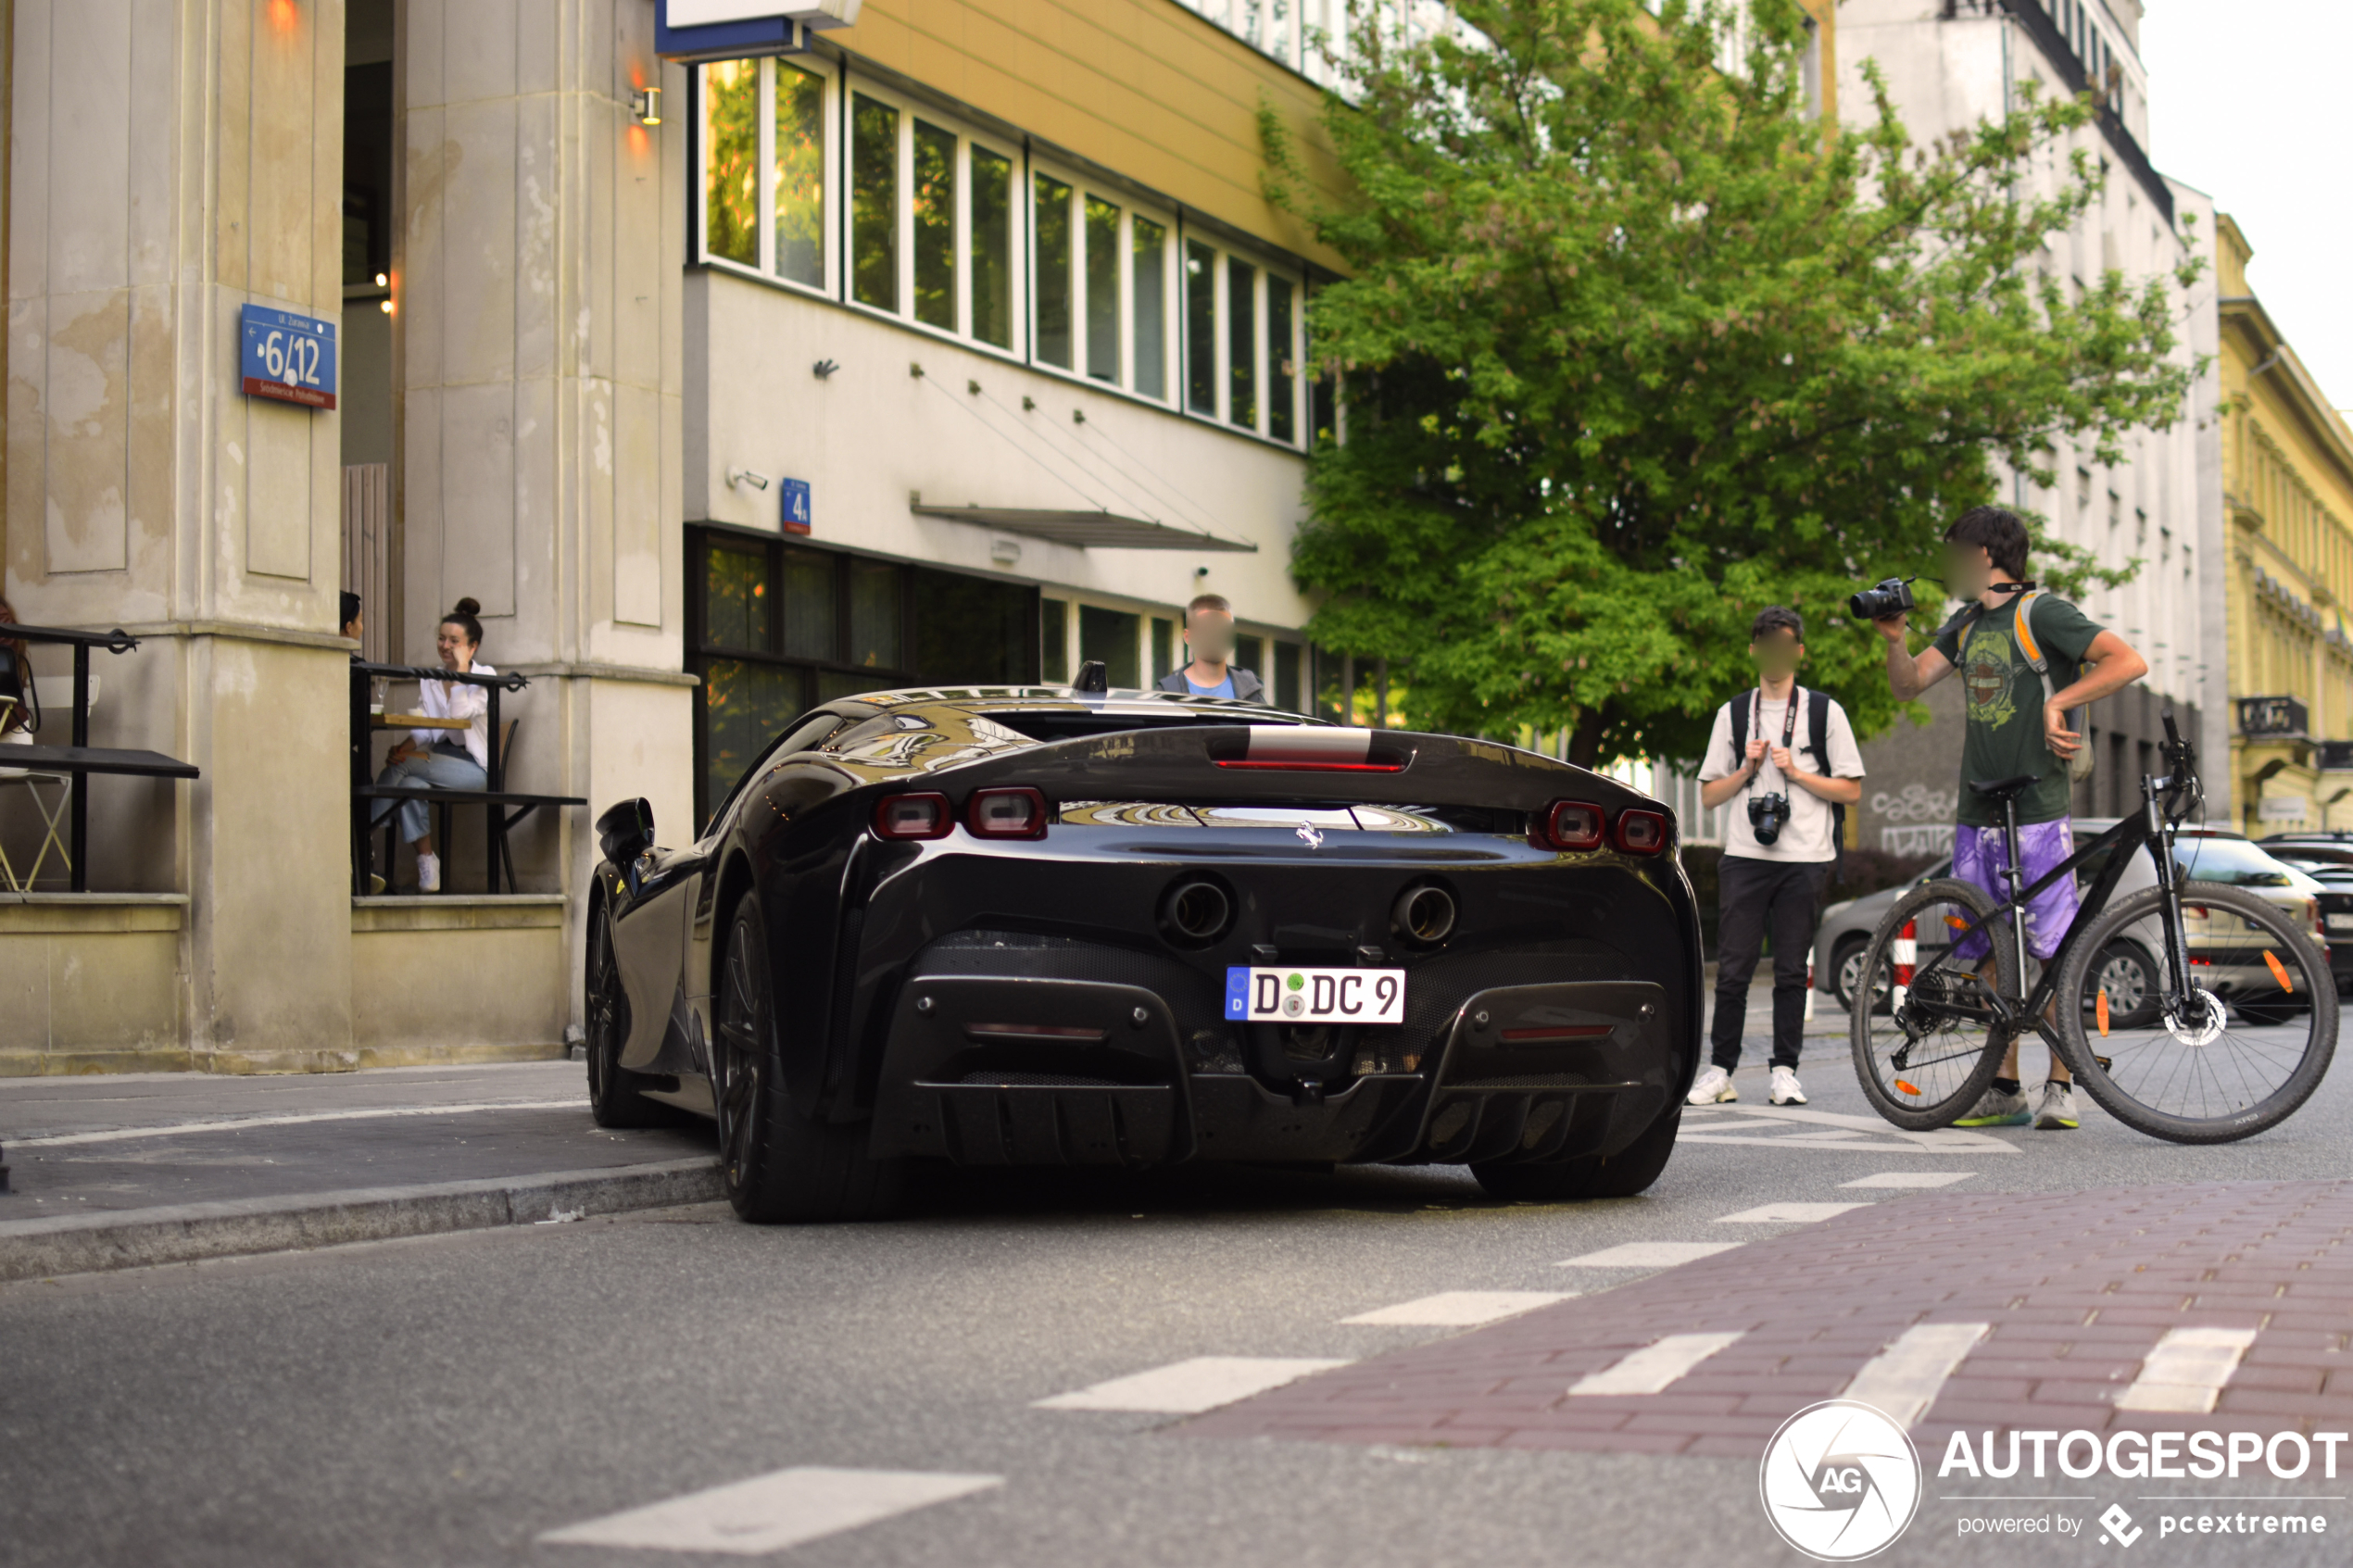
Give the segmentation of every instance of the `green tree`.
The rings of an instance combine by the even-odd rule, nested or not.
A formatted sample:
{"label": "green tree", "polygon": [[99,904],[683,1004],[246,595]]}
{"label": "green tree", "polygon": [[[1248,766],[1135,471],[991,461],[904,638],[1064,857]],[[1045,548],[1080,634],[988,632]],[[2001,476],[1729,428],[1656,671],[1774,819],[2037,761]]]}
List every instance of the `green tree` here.
{"label": "green tree", "polygon": [[[1994,499],[1996,457],[2047,483],[2055,438],[2088,441],[2109,461],[2124,432],[2177,419],[2196,370],[2175,348],[2175,299],[2197,270],[2133,282],[2112,270],[2079,291],[2051,270],[2045,237],[2063,236],[2098,192],[2098,169],[2067,142],[2092,109],[2025,93],[2017,111],[1934,146],[1914,147],[1874,71],[1869,122],[1838,129],[1809,107],[1802,80],[1804,18],[1794,0],[1752,0],[1743,59],[1725,69],[1726,14],[1670,0],[1655,15],[1636,0],[1463,0],[1456,9],[1477,35],[1366,51],[1324,111],[1346,196],[1323,200],[1275,116],[1262,116],[1269,197],[1301,215],[1350,268],[1310,308],[1318,370],[1343,376],[1346,442],[1318,441],[1292,571],[1321,601],[1309,631],[1332,649],[1389,658],[1416,724],[1475,733],[1568,730],[1573,759],[1697,756],[1714,707],[1749,681],[1748,621],[1768,602],[1796,606],[1808,619],[1806,683],[1835,693],[1866,734],[1894,721],[1877,642],[1842,603],[1863,582],[1936,570],[1941,530],[1965,507]],[[2137,563],[2100,563],[2044,538],[2037,574],[2063,589],[2121,581]]]}

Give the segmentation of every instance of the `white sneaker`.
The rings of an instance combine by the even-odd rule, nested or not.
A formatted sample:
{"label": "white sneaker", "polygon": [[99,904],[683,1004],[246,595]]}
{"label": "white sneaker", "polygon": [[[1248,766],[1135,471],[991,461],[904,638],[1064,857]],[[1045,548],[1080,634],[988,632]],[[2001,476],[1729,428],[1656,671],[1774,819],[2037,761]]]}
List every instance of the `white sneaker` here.
{"label": "white sneaker", "polygon": [[441,868],[437,854],[421,853],[417,858],[418,883],[421,893],[430,894],[439,892],[441,884]]}
{"label": "white sneaker", "polygon": [[1776,1106],[1788,1105],[1803,1105],[1808,1102],[1793,1069],[1784,1066],[1773,1066],[1770,1072],[1769,1103]]}
{"label": "white sneaker", "polygon": [[1702,1070],[1687,1097],[1687,1103],[1694,1105],[1737,1101],[1740,1097],[1726,1070],[1712,1064]]}

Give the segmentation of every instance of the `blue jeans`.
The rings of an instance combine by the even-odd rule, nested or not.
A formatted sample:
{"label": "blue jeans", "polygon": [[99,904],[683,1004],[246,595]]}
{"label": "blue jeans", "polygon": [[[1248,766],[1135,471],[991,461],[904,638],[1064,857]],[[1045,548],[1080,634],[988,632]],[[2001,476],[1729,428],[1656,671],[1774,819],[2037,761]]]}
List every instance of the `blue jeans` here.
{"label": "blue jeans", "polygon": [[[486,772],[465,751],[436,747],[422,758],[412,758],[388,765],[375,780],[379,787],[435,788],[459,790],[482,790],[487,787]],[[431,832],[428,802],[419,799],[376,802],[371,827],[378,825],[397,807],[403,841],[414,844]]]}

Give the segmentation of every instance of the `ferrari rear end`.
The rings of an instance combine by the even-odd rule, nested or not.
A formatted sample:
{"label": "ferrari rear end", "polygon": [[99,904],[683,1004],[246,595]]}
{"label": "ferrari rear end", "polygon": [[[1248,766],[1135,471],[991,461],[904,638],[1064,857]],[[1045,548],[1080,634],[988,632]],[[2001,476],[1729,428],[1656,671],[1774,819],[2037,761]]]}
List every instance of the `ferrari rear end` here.
{"label": "ferrari rear end", "polygon": [[1179,1161],[1468,1163],[1491,1188],[1536,1195],[1640,1189],[1662,1164],[1699,1054],[1700,927],[1663,807],[1602,776],[1504,746],[1417,733],[1263,724],[1156,729],[1062,741],[952,769],[877,799],[863,868],[848,1026],[875,1157],[931,1156],[963,1164],[1158,1164]]}

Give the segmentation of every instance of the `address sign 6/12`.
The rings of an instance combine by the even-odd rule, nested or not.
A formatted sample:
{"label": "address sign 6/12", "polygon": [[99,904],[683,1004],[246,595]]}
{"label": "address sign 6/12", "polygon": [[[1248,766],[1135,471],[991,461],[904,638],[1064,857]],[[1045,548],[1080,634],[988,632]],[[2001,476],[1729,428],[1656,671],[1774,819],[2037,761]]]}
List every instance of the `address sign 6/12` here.
{"label": "address sign 6/12", "polygon": [[336,408],[337,377],[336,326],[333,322],[254,304],[245,304],[241,312],[241,373],[245,394],[332,410]]}

